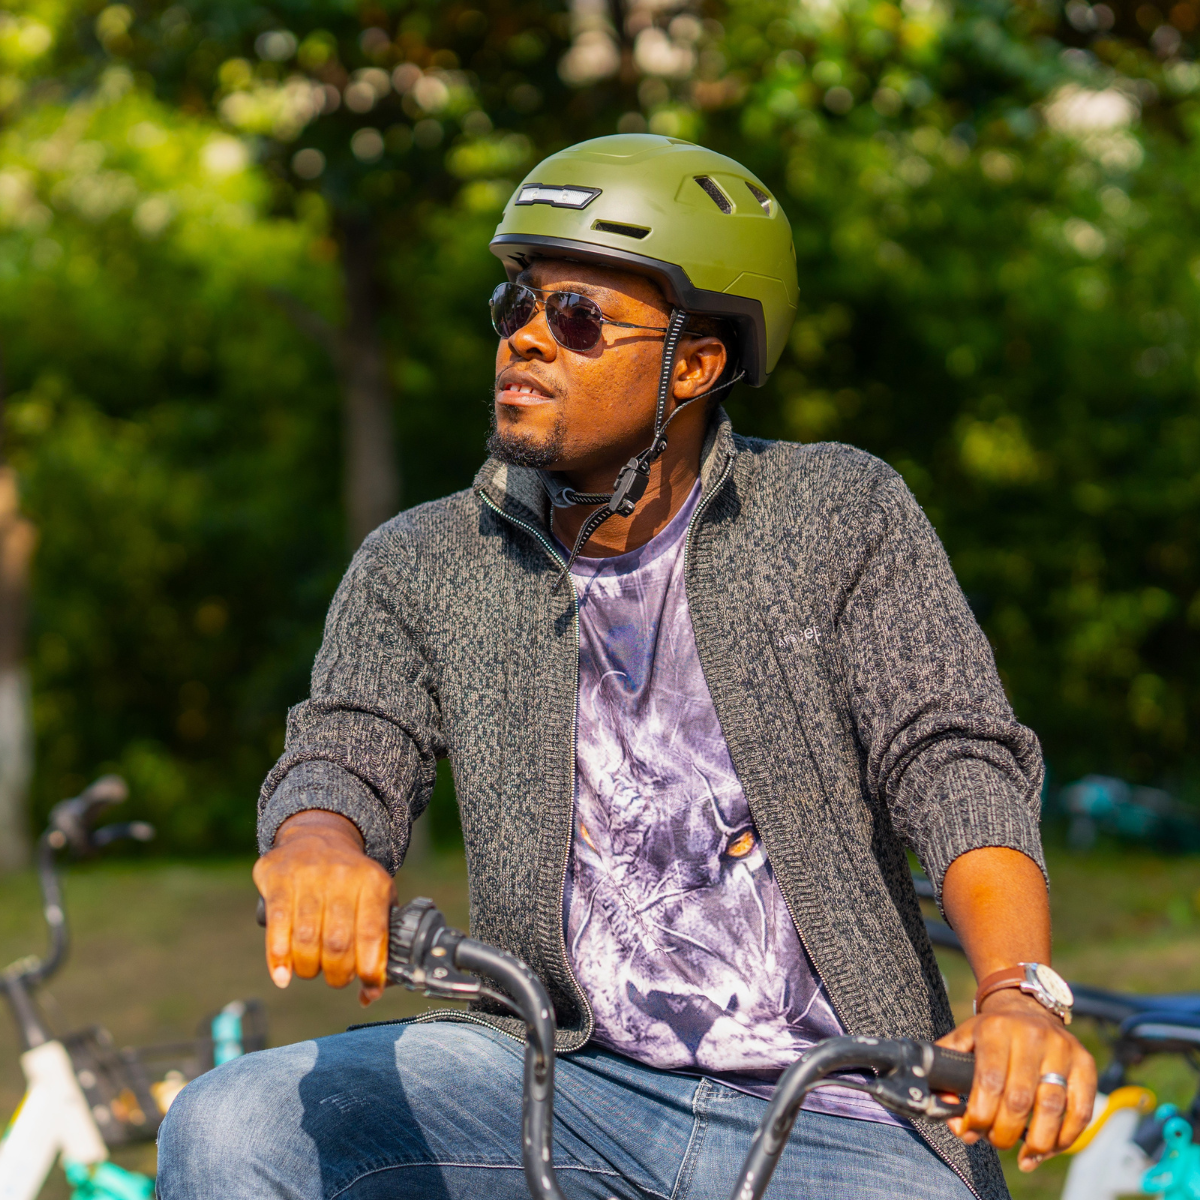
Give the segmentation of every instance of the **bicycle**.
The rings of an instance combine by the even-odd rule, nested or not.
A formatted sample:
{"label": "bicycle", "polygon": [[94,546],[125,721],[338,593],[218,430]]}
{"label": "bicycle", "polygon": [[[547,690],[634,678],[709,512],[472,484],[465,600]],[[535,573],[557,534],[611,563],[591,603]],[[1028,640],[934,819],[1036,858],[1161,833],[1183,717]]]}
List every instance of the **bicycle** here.
{"label": "bicycle", "polygon": [[[93,828],[103,813],[128,798],[125,781],[112,775],[98,779],[78,796],[55,805],[37,848],[37,871],[51,946],[45,958],[24,957],[0,972],[0,989],[13,1015],[22,1048],[21,1063],[28,1084],[25,1097],[0,1140],[0,1200],[35,1200],[59,1157],[77,1200],[151,1200],[155,1181],[108,1162],[110,1148],[153,1138],[169,1105],[188,1080],[230,1058],[266,1046],[264,1009],[257,1001],[236,1001],[202,1023],[196,1039],[138,1049],[117,1049],[107,1031],[97,1026],[56,1038],[38,1011],[33,994],[65,963],[68,947],[68,932],[56,857],[66,850],[81,859],[125,838],[145,842],[154,838],[153,826],[136,821]],[[150,1066],[157,1061],[162,1078],[152,1082]]]}

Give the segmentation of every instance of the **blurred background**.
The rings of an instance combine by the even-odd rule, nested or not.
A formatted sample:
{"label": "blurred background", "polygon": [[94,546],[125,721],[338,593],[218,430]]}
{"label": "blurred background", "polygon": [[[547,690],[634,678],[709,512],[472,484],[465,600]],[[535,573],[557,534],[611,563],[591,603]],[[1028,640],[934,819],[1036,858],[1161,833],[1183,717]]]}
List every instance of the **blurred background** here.
{"label": "blurred background", "polygon": [[701,141],[744,160],[786,206],[795,230],[802,305],[789,348],[767,389],[736,391],[728,406],[742,432],[807,440],[839,438],[878,453],[901,471],[934,522],[996,651],[1016,711],[1040,733],[1055,781],[1100,771],[1191,799],[1200,788],[1195,725],[1200,694],[1200,421],[1195,330],[1200,286],[1200,65],[1191,58],[1199,8],[946,0],[603,0],[410,3],[204,1],[134,6],[29,0],[0,13],[0,342],[3,355],[1,733],[6,846],[35,829],[48,807],[106,769],[129,778],[136,814],[157,822],[160,851],[249,850],[257,785],[282,744],[285,709],[303,696],[325,609],[348,556],[366,531],[398,509],[468,485],[484,453],[494,346],[484,301],[502,274],[486,243],[512,187],[543,154],[590,136],[643,129]]}
{"label": "blurred background", "polygon": [[[484,301],[502,273],[486,242],[515,183],[545,153],[594,135],[645,130],[700,141],[746,162],[785,206],[795,231],[802,299],[790,346],[766,389],[736,391],[727,406],[741,432],[802,440],[843,439],[880,455],[901,471],[936,526],[993,646],[1015,710],[1041,736],[1050,768],[1048,840],[1074,890],[1055,899],[1093,974],[1158,989],[1197,984],[1196,865],[1158,855],[1198,845],[1200,679],[1200,362],[1196,332],[1200,291],[1200,5],[1187,0],[901,0],[193,0],[104,5],[86,0],[7,0],[0,18],[0,855],[0,950],[23,951],[37,930],[28,849],[50,806],[105,770],[129,779],[127,814],[155,822],[161,863],[91,869],[85,922],[115,942],[91,964],[112,974],[123,960],[174,980],[174,1000],[131,1006],[128,981],[114,982],[110,1021],[124,1031],[173,1021],[218,914],[242,913],[258,783],[281,748],[286,708],[302,698],[331,592],[361,536],[396,510],[468,485],[484,454],[494,346]],[[456,896],[462,880],[452,782],[445,771],[409,871]],[[317,1009],[285,1026],[296,1037],[343,1018]],[[1137,945],[1143,967],[1099,947],[1117,931]],[[245,928],[247,975],[261,990],[256,931]],[[1114,777],[1097,790],[1059,788],[1088,774]]]}

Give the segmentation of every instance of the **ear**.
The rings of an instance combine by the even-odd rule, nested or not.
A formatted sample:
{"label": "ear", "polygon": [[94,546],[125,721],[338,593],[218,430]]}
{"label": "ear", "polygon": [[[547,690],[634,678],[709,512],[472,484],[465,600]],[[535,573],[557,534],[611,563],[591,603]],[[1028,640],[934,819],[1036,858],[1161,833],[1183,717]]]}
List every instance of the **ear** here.
{"label": "ear", "polygon": [[727,361],[727,351],[722,341],[715,337],[696,337],[682,339],[678,353],[674,371],[673,396],[680,402],[692,399],[711,389],[717,382],[725,368]]}

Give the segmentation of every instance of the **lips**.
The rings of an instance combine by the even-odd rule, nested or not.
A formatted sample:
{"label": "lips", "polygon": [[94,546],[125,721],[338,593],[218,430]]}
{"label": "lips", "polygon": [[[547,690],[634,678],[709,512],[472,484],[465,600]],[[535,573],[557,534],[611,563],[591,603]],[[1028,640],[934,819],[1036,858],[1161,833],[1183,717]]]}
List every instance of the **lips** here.
{"label": "lips", "polygon": [[524,381],[510,380],[503,383],[497,393],[497,399],[499,403],[515,406],[527,406],[549,402],[554,398],[537,385]]}

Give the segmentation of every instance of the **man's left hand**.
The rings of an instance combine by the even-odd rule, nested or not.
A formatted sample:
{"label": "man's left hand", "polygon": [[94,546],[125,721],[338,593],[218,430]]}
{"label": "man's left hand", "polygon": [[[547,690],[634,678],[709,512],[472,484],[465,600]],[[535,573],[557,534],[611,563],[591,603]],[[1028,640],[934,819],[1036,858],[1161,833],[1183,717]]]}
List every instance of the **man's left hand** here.
{"label": "man's left hand", "polygon": [[[937,1043],[976,1055],[975,1077],[966,1114],[948,1122],[952,1131],[970,1145],[984,1136],[999,1149],[1008,1149],[1026,1135],[1018,1160],[1021,1171],[1032,1171],[1045,1159],[1067,1148],[1075,1141],[1091,1119],[1096,1088],[1096,1068],[1091,1055],[1056,1016],[1016,989],[1006,989],[986,997],[980,1012]],[[1066,1087],[1053,1081],[1041,1081],[1049,1073],[1066,1078]]]}

